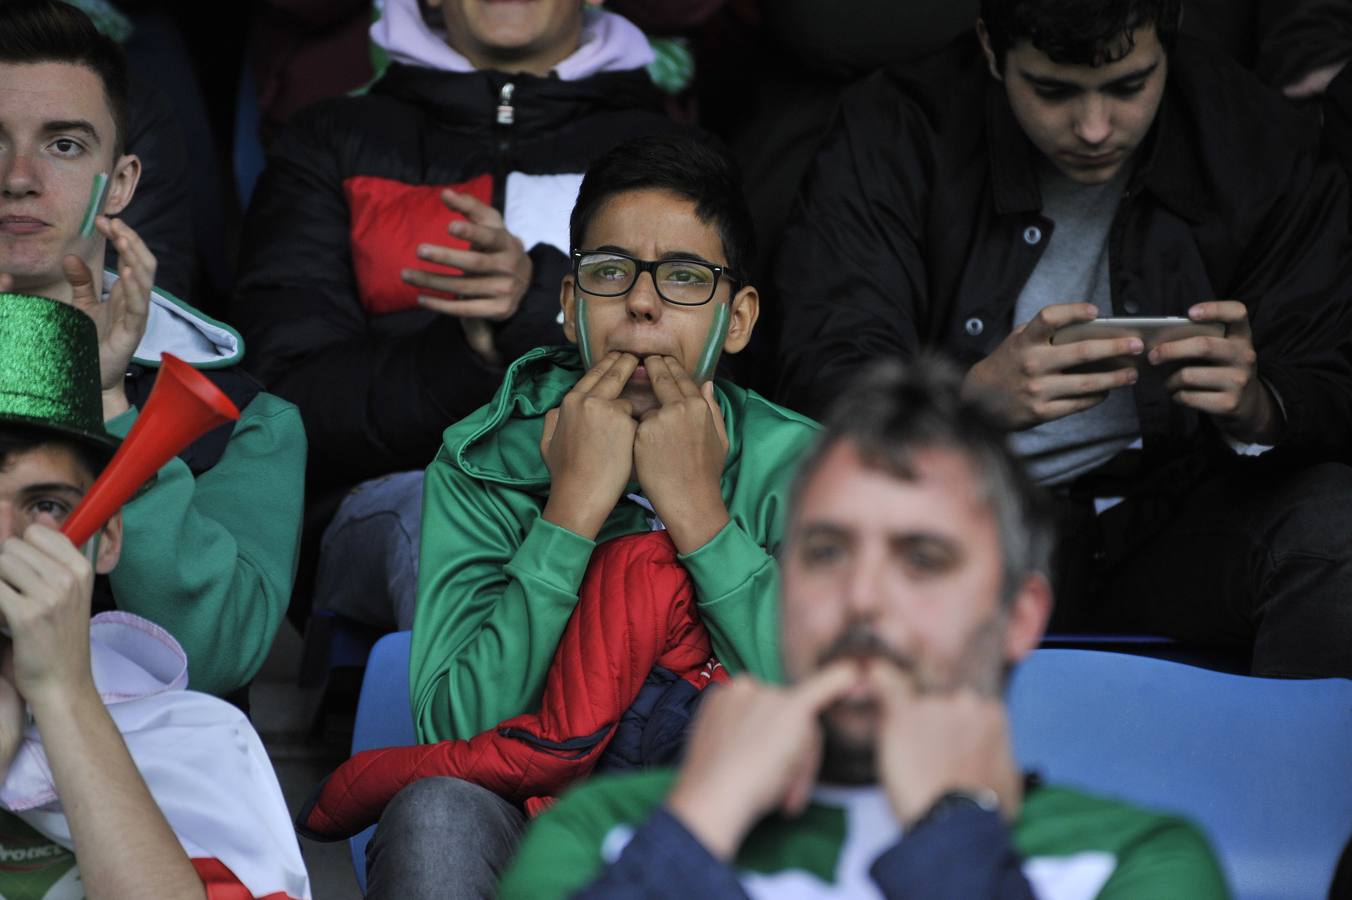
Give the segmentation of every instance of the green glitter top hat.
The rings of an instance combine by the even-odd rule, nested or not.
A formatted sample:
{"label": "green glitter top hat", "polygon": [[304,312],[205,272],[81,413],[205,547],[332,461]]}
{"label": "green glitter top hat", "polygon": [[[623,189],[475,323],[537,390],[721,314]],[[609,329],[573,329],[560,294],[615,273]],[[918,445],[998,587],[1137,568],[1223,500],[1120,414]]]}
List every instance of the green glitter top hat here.
{"label": "green glitter top hat", "polygon": [[73,437],[96,449],[111,454],[121,442],[104,430],[97,333],[93,321],[80,310],[55,300],[21,294],[0,293],[0,424],[15,424],[47,429]]}

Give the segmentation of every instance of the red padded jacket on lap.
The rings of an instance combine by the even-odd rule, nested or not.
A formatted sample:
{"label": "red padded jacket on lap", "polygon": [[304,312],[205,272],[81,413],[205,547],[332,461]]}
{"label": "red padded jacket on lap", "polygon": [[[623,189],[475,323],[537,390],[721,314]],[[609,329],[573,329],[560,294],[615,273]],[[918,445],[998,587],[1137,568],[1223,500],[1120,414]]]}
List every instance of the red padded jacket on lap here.
{"label": "red padded jacket on lap", "polygon": [[592,771],[653,667],[664,668],[698,689],[727,679],[726,671],[713,660],[709,637],[696,612],[693,585],[666,532],[622,536],[595,549],[579,593],[579,601],[563,634],[546,679],[539,711],[514,717],[470,739],[364,751],[342,764],[321,786],[317,795],[298,816],[298,827],[305,836],[326,840],[345,839],[376,822],[388,801],[405,786],[423,777],[450,776],[472,781],[533,812],[548,804],[546,799]]}

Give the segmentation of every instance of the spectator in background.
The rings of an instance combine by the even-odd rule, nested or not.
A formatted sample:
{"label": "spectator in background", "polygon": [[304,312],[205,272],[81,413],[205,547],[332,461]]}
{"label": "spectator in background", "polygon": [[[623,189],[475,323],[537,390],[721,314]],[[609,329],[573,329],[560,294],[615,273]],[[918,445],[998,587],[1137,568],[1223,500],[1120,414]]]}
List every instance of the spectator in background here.
{"label": "spectator in background", "polygon": [[[185,7],[162,0],[63,0],[88,15],[99,30],[125,48],[131,77],[126,148],[145,163],[135,202],[121,216],[159,259],[158,286],[215,316],[223,314],[240,212],[221,170],[228,153],[230,130],[222,125],[232,116],[238,67],[231,55],[237,42],[225,33],[241,29],[244,17],[199,16],[196,20],[184,14]],[[209,43],[193,37],[191,24],[197,21],[208,22]],[[208,89],[224,86],[229,108],[221,109],[222,94]]]}
{"label": "spectator in background", "polygon": [[315,102],[344,95],[365,85],[372,77],[369,30],[373,6],[370,0],[267,0],[256,8],[251,27],[246,65],[250,66],[260,112],[260,138],[269,145],[298,111]]}
{"label": "spectator in background", "polygon": [[[153,288],[158,262],[134,231],[115,217],[133,200],[142,167],[138,157],[123,152],[127,125],[127,73],[121,49],[96,31],[83,13],[55,0],[8,0],[0,5],[0,203],[0,288],[69,302],[87,313],[98,326],[103,416],[108,430],[119,437],[129,432],[154,383],[162,351],[201,368],[242,410],[240,421],[204,436],[161,470],[153,485],[127,504],[123,513],[129,541],[120,566],[96,592],[95,610],[114,608],[142,615],[169,631],[186,648],[193,687],[226,696],[247,686],[268,653],[289,598],[299,538],[306,440],[295,407],[262,391],[258,383],[237,369],[244,348],[236,332]],[[80,233],[97,173],[110,175],[108,193],[92,235]],[[119,252],[119,271],[104,272],[105,253],[112,246]]]}
{"label": "spectator in background", "polygon": [[[0,868],[0,895],[7,897],[155,897],[159,898],[256,897],[302,900],[310,895],[308,879],[275,776],[260,741],[242,712],[217,699],[186,688],[189,665],[179,644],[167,632],[139,616],[119,611],[90,618],[94,574],[113,570],[125,545],[136,539],[159,540],[164,536],[143,528],[137,534],[116,515],[93,536],[83,554],[59,531],[116,448],[118,440],[104,430],[100,410],[100,347],[94,323],[80,311],[56,301],[34,296],[0,295],[0,476],[0,695],[0,836],[8,863]],[[11,66],[5,65],[0,96],[16,87]],[[14,41],[13,18],[6,18],[0,33]],[[34,84],[19,82],[16,90],[31,91]],[[191,564],[191,548],[177,548]]]}
{"label": "spectator in background", "polygon": [[698,101],[701,126],[726,138],[747,177],[747,196],[762,248],[748,275],[763,289],[762,322],[746,352],[729,363],[738,382],[769,394],[774,390],[780,307],[771,276],[773,255],[798,186],[827,127],[842,91],[853,81],[882,66],[920,57],[941,47],[970,26],[976,15],[977,0],[836,0],[827,7],[816,0],[733,0],[722,5],[713,2],[673,3],[668,0],[619,0],[615,8],[641,24],[691,26],[702,16],[701,29],[691,37],[697,68],[693,93]]}
{"label": "spectator in background", "polygon": [[324,102],[299,113],[274,147],[249,212],[233,314],[253,348],[255,369],[271,387],[300,407],[311,445],[307,533],[314,544],[326,525],[315,596],[321,605],[373,626],[409,628],[412,618],[424,465],[434,456],[444,428],[489,400],[510,362],[531,348],[563,341],[557,287],[567,270],[567,219],[583,170],[593,158],[628,136],[673,130],[643,69],[652,57],[643,33],[623,19],[570,0],[546,0],[525,4],[443,0],[438,8],[446,30],[430,29],[416,0],[389,0],[371,34],[392,64],[367,95]]}
{"label": "spectator in background", "polygon": [[1315,106],[1321,114],[1326,152],[1352,177],[1352,77],[1348,64],[1352,59],[1352,4],[1342,0],[1304,0],[1291,8],[1286,16],[1270,31],[1263,43],[1258,72],[1269,84],[1279,88],[1291,99]]}
{"label": "spectator in background", "polygon": [[[1004,398],[1014,444],[1040,482],[1054,487],[1063,501],[1058,627],[1158,632],[1243,654],[1259,675],[1300,676],[1352,675],[1352,470],[1338,462],[1352,445],[1352,312],[1346,179],[1319,159],[1316,127],[1229,59],[1178,34],[1178,0],[1065,4],[1054,0],[986,0],[976,38],[915,65],[888,70],[848,92],[803,189],[794,218],[780,245],[777,279],[784,307],[780,396],[789,406],[816,413],[870,360],[940,350],[963,365],[971,388],[989,388]],[[1224,335],[1170,340],[1150,350],[1129,336],[1053,346],[1058,329],[1106,315],[1182,317],[1224,325]],[[1076,370],[1089,360],[1107,371]]]}
{"label": "spectator in background", "polygon": [[922,362],[906,373],[894,363],[880,365],[842,391],[829,414],[825,434],[797,473],[783,556],[782,635],[787,688],[742,677],[707,692],[679,772],[655,771],[593,781],[565,797],[530,828],[500,893],[507,898],[729,898],[802,896],[984,898],[1217,898],[1227,896],[1218,864],[1197,829],[1174,818],[1026,778],[1016,768],[1002,692],[1011,669],[1037,646],[1050,610],[1049,560],[1054,536],[1045,502],[1010,453],[1001,422],[963,395],[960,374]]}

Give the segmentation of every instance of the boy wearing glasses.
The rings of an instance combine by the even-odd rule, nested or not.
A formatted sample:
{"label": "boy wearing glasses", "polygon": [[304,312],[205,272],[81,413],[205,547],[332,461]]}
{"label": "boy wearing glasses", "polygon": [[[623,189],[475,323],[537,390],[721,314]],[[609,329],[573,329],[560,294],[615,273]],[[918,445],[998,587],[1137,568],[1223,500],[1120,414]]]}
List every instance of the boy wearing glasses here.
{"label": "boy wearing glasses", "polygon": [[[444,446],[426,473],[419,582],[411,661],[411,697],[420,741],[470,738],[510,717],[539,708],[545,679],[597,545],[623,535],[665,529],[694,585],[694,605],[711,635],[713,655],[727,670],[778,679],[777,551],[790,471],[816,430],[814,424],[712,374],[719,354],[740,352],[751,335],[760,308],[757,290],[739,279],[751,254],[751,224],[734,166],[723,153],[688,138],[643,138],[623,144],[594,163],[583,182],[569,223],[574,265],[561,290],[565,334],[574,346],[536,349],[513,364],[492,402],[446,430]],[[368,855],[371,895],[443,896],[447,884],[491,891],[525,821],[520,809],[468,781],[436,777],[413,783],[387,807]],[[578,704],[599,702],[579,691]]]}

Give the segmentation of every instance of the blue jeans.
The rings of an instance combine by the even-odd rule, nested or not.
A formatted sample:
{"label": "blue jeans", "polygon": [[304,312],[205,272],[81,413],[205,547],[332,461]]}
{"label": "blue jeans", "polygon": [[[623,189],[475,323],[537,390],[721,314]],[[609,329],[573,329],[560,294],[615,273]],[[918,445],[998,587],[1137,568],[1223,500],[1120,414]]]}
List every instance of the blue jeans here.
{"label": "blue jeans", "polygon": [[411,630],[416,596],[424,472],[420,470],[392,474],[358,484],[342,502],[322,537],[315,591],[315,608],[326,609],[367,625],[402,630]]}

